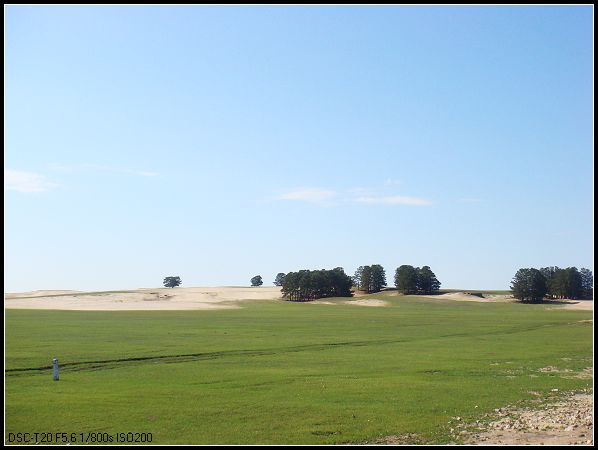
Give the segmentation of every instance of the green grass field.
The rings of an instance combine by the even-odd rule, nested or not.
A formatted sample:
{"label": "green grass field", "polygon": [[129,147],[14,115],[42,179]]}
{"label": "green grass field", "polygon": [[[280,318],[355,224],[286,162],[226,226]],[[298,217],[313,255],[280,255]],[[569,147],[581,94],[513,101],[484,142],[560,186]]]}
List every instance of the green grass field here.
{"label": "green grass field", "polygon": [[[541,305],[458,302],[395,296],[390,292],[369,296],[390,301],[390,307],[309,304],[274,301],[249,303],[239,310],[141,312],[102,312],[5,310],[5,443],[9,433],[152,433],[152,444],[319,444],[371,442],[383,436],[416,433],[423,442],[444,444],[452,440],[449,421],[455,416],[472,421],[500,406],[532,398],[531,390],[547,394],[553,389],[576,390],[593,386],[591,380],[538,371],[550,365],[575,372],[592,365],[592,311],[550,310]],[[50,366],[54,356],[62,363],[60,382],[53,382]]]}

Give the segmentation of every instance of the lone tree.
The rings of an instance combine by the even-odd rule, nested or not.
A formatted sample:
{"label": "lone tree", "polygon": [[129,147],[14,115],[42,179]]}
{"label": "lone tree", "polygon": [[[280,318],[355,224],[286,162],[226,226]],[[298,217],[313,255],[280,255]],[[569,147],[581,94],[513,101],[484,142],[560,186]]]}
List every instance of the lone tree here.
{"label": "lone tree", "polygon": [[276,276],[274,283],[275,286],[282,286],[284,281],[285,275],[285,273],[278,273]]}
{"label": "lone tree", "polygon": [[178,286],[181,284],[181,280],[179,276],[170,276],[165,278],[163,282],[163,283],[165,287],[173,288]]}
{"label": "lone tree", "polygon": [[537,303],[542,302],[548,290],[547,288],[545,276],[538,270],[534,268],[522,268],[517,271],[512,281],[511,288],[514,297],[525,303]]}
{"label": "lone tree", "polygon": [[251,286],[254,287],[260,286],[263,284],[262,277],[259,275],[257,275],[252,278],[251,279]]}

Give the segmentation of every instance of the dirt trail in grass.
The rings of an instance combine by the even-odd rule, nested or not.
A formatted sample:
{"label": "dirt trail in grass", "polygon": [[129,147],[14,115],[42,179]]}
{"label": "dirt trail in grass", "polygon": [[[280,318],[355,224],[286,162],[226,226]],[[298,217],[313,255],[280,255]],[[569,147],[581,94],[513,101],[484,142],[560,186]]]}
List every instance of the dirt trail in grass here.
{"label": "dirt trail in grass", "polygon": [[[495,410],[491,422],[487,424],[474,424],[481,431],[469,432],[465,430],[458,432],[466,444],[499,445],[593,445],[593,395],[589,393],[566,393],[557,397],[556,391],[555,396],[545,400],[536,400],[535,408],[519,408],[511,406]],[[469,426],[465,424],[456,428],[466,428]]]}
{"label": "dirt trail in grass", "polygon": [[[72,361],[61,364],[61,373],[76,371],[103,370],[118,368],[124,365],[154,363],[166,363],[170,364],[221,358],[240,357],[253,357],[310,351],[323,351],[345,347],[357,347],[376,346],[409,341],[404,339],[382,339],[378,340],[335,342],[271,348],[240,350],[228,350],[175,355],[161,355],[130,357],[126,358],[104,360]],[[52,366],[47,366],[5,369],[5,375],[12,376],[34,375],[52,370]]]}

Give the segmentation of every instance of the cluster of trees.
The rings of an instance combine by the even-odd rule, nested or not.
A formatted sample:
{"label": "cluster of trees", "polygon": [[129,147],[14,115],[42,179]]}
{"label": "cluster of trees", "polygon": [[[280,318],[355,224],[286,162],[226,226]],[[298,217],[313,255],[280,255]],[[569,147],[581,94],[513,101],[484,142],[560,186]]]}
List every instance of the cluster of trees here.
{"label": "cluster of trees", "polygon": [[[257,275],[253,277],[252,277],[250,281],[251,281],[251,286],[253,287],[257,287],[263,285],[263,281],[261,275]],[[276,286],[282,286],[282,283],[284,279],[285,275],[284,273],[278,273],[275,279],[274,284]]]}
{"label": "cluster of trees", "polygon": [[[298,272],[291,272],[287,274],[279,273],[276,278],[274,284],[282,287],[283,296],[293,301],[306,301],[318,298],[336,296],[352,296],[351,287],[370,293],[380,292],[387,285],[385,269],[380,265],[376,264],[369,266],[360,266],[352,277],[347,276],[342,268],[316,271],[302,270]],[[441,284],[429,266],[415,267],[408,265],[403,265],[396,269],[395,278],[395,285],[397,289],[405,294],[432,294],[439,290]]]}
{"label": "cluster of trees", "polygon": [[571,267],[564,269],[555,266],[551,266],[538,269],[546,279],[547,296],[554,299],[561,298],[577,299],[581,298],[590,299],[593,297],[593,274],[589,269],[583,268],[579,270],[575,267]]}
{"label": "cluster of trees", "polygon": [[[327,277],[326,273],[340,270],[344,277],[344,269],[337,268],[332,271],[316,271],[302,270],[298,272],[278,273],[273,284],[282,287],[286,286],[290,296],[304,301],[312,298],[328,297],[330,292],[334,292],[336,288],[320,287],[326,284],[322,281]],[[395,287],[404,294],[432,294],[438,291],[441,284],[429,266],[415,267],[408,265],[402,265],[395,270]],[[348,289],[352,286],[359,290],[369,293],[379,292],[387,286],[386,273],[384,268],[378,264],[357,267],[353,277],[349,277],[351,284]],[[260,275],[252,278],[252,286],[258,286],[262,284]],[[345,294],[336,296],[348,296],[348,290],[339,290]],[[297,280],[297,274],[301,274],[301,284]],[[329,284],[330,287],[344,284],[341,282],[336,284]],[[285,283],[286,278],[292,275],[292,279]],[[317,281],[312,282],[312,277]]]}
{"label": "cluster of trees", "polygon": [[577,299],[584,298],[589,299],[593,298],[593,275],[591,270],[584,268],[579,270],[575,267],[571,267],[564,269],[555,266],[551,266],[538,269],[534,268],[522,268],[517,271],[511,283],[511,289],[514,297],[525,303],[534,303],[543,301],[544,298],[573,299]]}
{"label": "cluster of trees", "polygon": [[301,270],[297,272],[289,272],[283,277],[282,286],[282,296],[290,301],[308,301],[320,298],[329,297],[351,297],[353,294],[351,290],[353,282],[350,276],[346,275],[343,268],[339,267],[330,270]]}
{"label": "cluster of trees", "polygon": [[381,265],[375,264],[371,266],[360,266],[356,271],[353,277],[353,284],[357,289],[371,293],[379,292],[383,288],[386,286],[386,276],[384,268]]}
{"label": "cluster of trees", "polygon": [[424,266],[421,268],[408,265],[402,265],[396,269],[395,276],[395,285],[399,291],[405,294],[432,294],[438,291],[441,285],[440,281],[436,277],[434,273],[429,266]]}

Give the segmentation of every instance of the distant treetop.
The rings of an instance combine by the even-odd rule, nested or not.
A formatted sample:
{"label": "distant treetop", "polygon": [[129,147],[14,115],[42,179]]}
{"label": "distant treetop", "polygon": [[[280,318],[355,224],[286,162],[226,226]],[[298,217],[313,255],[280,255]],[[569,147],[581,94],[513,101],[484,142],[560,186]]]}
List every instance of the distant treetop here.
{"label": "distant treetop", "polygon": [[274,284],[276,286],[282,286],[284,281],[285,275],[285,273],[278,273],[275,279]]}
{"label": "distant treetop", "polygon": [[173,288],[179,286],[182,282],[179,276],[169,276],[164,279],[163,283],[165,287]]}

